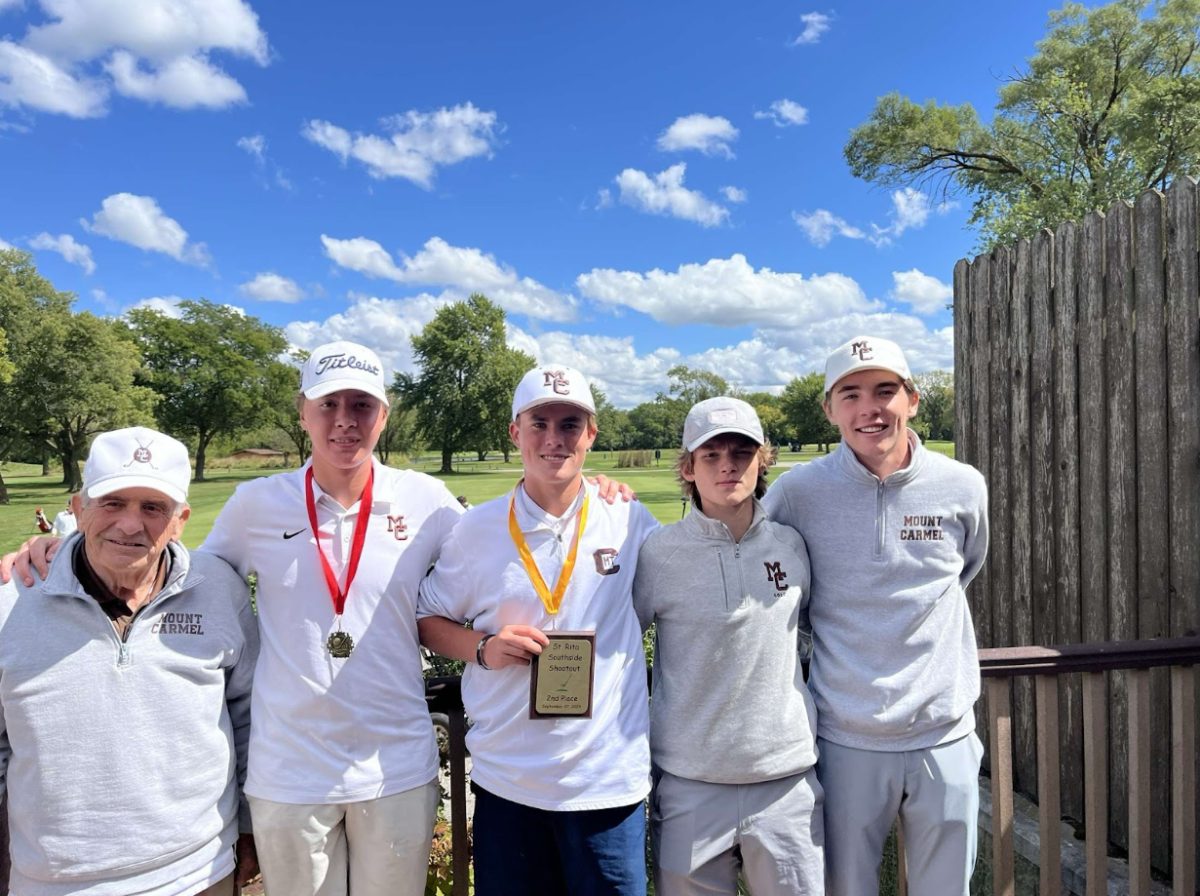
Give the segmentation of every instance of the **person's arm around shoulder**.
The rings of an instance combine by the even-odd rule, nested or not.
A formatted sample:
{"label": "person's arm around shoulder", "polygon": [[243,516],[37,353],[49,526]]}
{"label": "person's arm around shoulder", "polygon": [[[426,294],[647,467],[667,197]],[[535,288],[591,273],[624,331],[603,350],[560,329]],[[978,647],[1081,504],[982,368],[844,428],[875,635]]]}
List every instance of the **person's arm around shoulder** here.
{"label": "person's arm around shoulder", "polygon": [[44,580],[48,573],[52,561],[63,539],[50,536],[34,536],[24,542],[18,550],[4,555],[0,560],[0,583],[7,584],[15,577],[27,587],[32,587],[35,583],[34,575]]}

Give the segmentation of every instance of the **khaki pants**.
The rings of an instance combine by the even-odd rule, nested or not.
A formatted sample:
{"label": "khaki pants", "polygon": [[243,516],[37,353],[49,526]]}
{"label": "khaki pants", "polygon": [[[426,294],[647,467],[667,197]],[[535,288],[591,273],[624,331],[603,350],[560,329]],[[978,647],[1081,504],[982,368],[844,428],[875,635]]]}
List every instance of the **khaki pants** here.
{"label": "khaki pants", "polygon": [[433,827],[440,794],[436,780],[427,785],[379,799],[340,804],[287,804],[249,797],[258,858],[267,896],[423,896]]}

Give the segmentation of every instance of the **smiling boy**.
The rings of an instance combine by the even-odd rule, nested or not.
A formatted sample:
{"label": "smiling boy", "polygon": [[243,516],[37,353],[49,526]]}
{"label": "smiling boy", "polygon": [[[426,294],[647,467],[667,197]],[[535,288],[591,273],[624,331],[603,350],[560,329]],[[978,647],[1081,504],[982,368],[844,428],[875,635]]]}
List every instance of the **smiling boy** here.
{"label": "smiling boy", "polygon": [[966,895],[977,849],[978,770],[983,748],[975,734],[974,704],[981,689],[976,644],[965,588],[984,563],[988,539],[986,486],[975,469],[925,449],[908,425],[920,401],[902,349],[887,339],[861,335],[834,350],[826,363],[824,411],[843,439],[834,453],[786,472],[767,492],[763,503],[773,519],[794,527],[807,542],[812,570],[810,612],[814,641],[810,686],[818,708],[818,773],[824,788],[827,882],[830,896],[855,896],[876,891],[883,843],[897,814],[904,829],[909,890],[917,896]]}
{"label": "smiling boy", "polygon": [[650,746],[656,776],[650,816],[656,893],[663,896],[735,895],[740,872],[752,896],[819,896],[824,893],[822,790],[815,773],[815,710],[803,679],[799,647],[806,620],[809,572],[805,543],[793,528],[769,520],[757,500],[766,490],[766,473],[774,455],[752,406],[736,398],[718,397],[697,403],[687,414],[677,472],[692,508],[684,520],[652,533],[640,554],[633,601],[643,627],[656,623]]}
{"label": "smiling boy", "polygon": [[[649,789],[647,686],[640,630],[631,602],[632,581],[642,541],[657,524],[640,503],[605,504],[581,474],[586,455],[596,437],[595,410],[588,383],[578,371],[549,364],[526,373],[515,391],[510,435],[521,456],[525,476],[512,493],[473,508],[461,518],[432,572],[421,585],[418,612],[422,644],[443,655],[470,662],[462,682],[463,703],[474,724],[466,739],[473,758],[475,892],[481,896],[585,896],[645,894],[644,799]],[[542,654],[555,634],[570,631],[580,650],[567,661],[586,683],[591,666],[591,685],[568,694],[591,712],[535,715],[531,708],[531,659]],[[554,674],[554,663],[545,663],[541,674]]]}

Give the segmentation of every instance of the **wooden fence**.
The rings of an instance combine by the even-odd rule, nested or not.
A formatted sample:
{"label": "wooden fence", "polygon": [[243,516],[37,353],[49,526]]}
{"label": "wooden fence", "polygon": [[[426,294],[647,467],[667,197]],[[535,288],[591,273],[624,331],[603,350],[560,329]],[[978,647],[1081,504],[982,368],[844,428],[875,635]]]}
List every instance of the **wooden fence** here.
{"label": "wooden fence", "polygon": [[[1194,179],[1179,179],[1165,194],[1153,191],[1020,243],[957,264],[954,271],[955,401],[958,457],[982,470],[989,484],[991,545],[987,567],[968,591],[981,647],[1044,645],[1186,636],[1200,634],[1200,277],[1198,273],[1198,191]],[[1170,869],[1172,787],[1167,675],[1156,669],[1151,678],[1152,712],[1152,842],[1155,867]],[[1127,681],[1118,675],[1110,681],[1109,839],[1123,849],[1128,843]],[[1084,727],[1080,686],[1074,682],[1061,685],[1063,814],[1083,820]],[[1033,684],[1018,679],[1013,696],[1014,771],[1017,790],[1032,795],[1038,791]]]}

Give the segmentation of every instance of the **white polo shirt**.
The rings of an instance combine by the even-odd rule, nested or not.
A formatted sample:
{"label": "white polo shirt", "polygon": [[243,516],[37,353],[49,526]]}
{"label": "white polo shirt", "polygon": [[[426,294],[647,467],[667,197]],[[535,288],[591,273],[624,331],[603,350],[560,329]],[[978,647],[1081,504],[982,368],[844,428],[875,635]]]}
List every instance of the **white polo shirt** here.
{"label": "white polo shirt", "polygon": [[[332,600],[321,568],[307,514],[304,491],[306,468],[241,484],[221,512],[201,549],[220,556],[244,575],[256,572],[261,648],[255,672],[247,795],[284,803],[315,804],[360,801],[397,793],[430,782],[437,774],[436,746],[425,700],[415,616],[418,583],[433,562],[463,509],[442,483],[424,474],[374,464],[373,504],[360,563],[346,602],[340,627],[355,640],[350,658],[332,658],[325,644],[335,626]],[[319,534],[331,567],[342,583],[360,505],[343,508],[314,483]]]}
{"label": "white polo shirt", "polygon": [[[418,616],[441,616],[463,622],[471,619],[480,633],[494,633],[507,624],[529,624],[544,630],[594,630],[596,652],[592,718],[529,719],[529,669],[523,665],[488,671],[470,663],[463,677],[463,703],[474,724],[466,738],[473,760],[472,779],[484,789],[511,801],[545,810],[587,810],[629,805],[642,800],[649,791],[647,680],[640,626],[632,606],[632,584],[640,546],[658,524],[642,504],[620,501],[610,505],[597,497],[594,486],[588,485],[589,512],[574,571],[557,616],[552,619],[537,596],[508,531],[508,494],[472,509],[460,519],[432,573],[421,583]],[[573,538],[575,505],[559,519],[542,511],[520,490],[516,518],[546,584],[553,589]]]}

